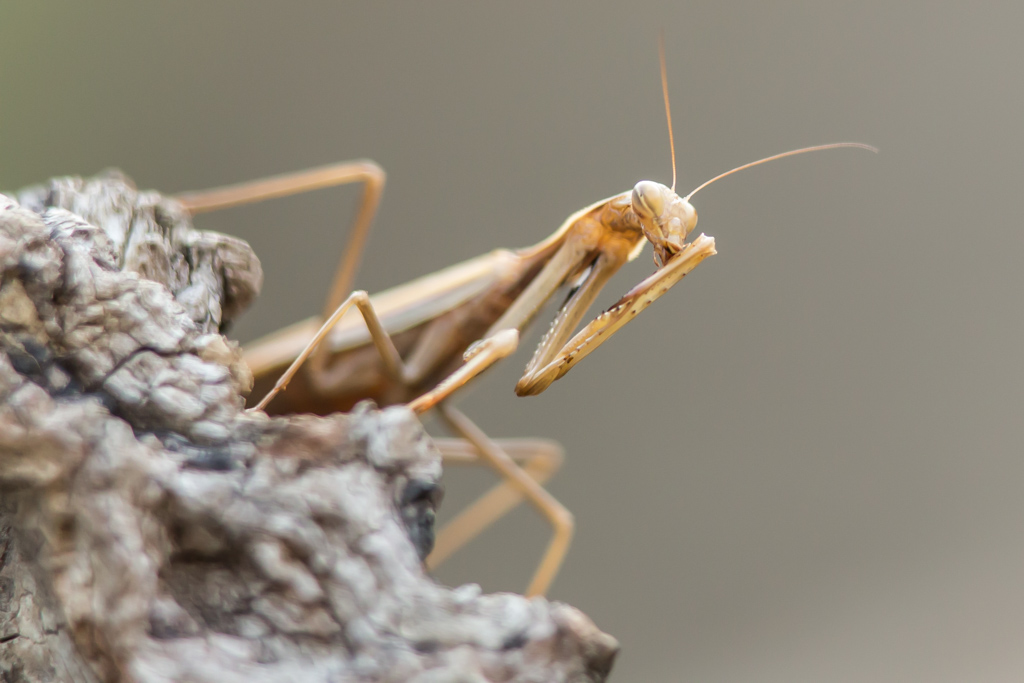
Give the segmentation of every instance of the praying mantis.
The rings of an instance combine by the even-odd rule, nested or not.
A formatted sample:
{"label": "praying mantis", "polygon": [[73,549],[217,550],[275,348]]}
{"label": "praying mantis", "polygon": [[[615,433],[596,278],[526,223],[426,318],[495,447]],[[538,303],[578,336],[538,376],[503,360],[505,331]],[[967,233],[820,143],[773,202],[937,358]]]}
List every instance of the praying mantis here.
{"label": "praying mantis", "polygon": [[[499,249],[375,295],[350,290],[385,183],[385,172],[371,160],[352,161],[211,190],[181,194],[177,198],[192,215],[348,183],[363,183],[363,193],[322,314],[297,323],[246,346],[244,357],[255,377],[254,396],[265,395],[253,409],[276,413],[345,411],[366,398],[382,406],[405,403],[418,414],[434,409],[458,439],[436,440],[445,462],[483,461],[497,471],[503,480],[443,528],[426,563],[433,568],[525,498],[551,523],[553,534],[525,594],[544,595],[557,574],[575,529],[572,514],[542,486],[560,466],[562,455],[558,445],[538,439],[491,440],[448,400],[454,391],[517,348],[520,333],[560,289],[570,290],[514,389],[519,396],[538,395],[716,251],[713,238],[702,234],[687,242],[698,220],[690,199],[704,187],[737,171],[792,155],[842,147],[874,148],[858,143],[835,143],[785,152],[744,165],[710,179],[682,198],[675,191],[675,157],[663,46],[660,50],[661,73],[673,168],[673,186],[642,180],[632,189],[593,204],[571,215],[551,236],[532,246],[517,250]],[[627,292],[618,301],[573,335],[605,283],[627,262],[636,258],[648,242],[653,246],[656,271]]]}

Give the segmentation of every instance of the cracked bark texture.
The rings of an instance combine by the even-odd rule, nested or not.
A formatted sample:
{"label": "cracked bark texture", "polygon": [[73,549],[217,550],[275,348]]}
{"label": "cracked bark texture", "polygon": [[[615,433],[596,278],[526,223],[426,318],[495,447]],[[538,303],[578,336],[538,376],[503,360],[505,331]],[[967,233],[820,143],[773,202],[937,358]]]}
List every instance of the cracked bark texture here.
{"label": "cracked bark texture", "polygon": [[219,335],[257,294],[262,276],[257,259],[243,241],[194,229],[180,205],[153,192],[139,192],[117,172],[91,179],[63,178],[0,199],[0,681],[91,681],[566,681],[604,680],[618,645],[573,607],[511,594],[482,595],[478,587],[444,588],[423,574],[421,559],[432,543],[434,506],[439,498],[440,459],[413,414],[401,407],[379,411],[368,404],[345,416],[273,418],[243,412],[243,397],[253,381],[235,345]]}

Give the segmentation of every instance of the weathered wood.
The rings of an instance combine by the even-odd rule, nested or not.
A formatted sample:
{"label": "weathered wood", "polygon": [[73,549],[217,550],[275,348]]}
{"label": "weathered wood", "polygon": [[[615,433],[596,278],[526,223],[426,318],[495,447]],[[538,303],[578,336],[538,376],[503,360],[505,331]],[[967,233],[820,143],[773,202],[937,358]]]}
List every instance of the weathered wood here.
{"label": "weathered wood", "polygon": [[270,418],[241,410],[251,379],[235,345],[218,334],[257,294],[262,271],[245,242],[196,230],[174,201],[136,190],[118,173],[91,180],[58,179],[10,198],[0,194],[0,681],[193,681],[482,680],[547,681],[603,680],[618,646],[571,606],[509,594],[482,595],[474,585],[448,590],[424,575],[421,560],[432,543],[434,507],[439,497],[440,458],[413,415],[403,408],[362,407],[347,416]]}

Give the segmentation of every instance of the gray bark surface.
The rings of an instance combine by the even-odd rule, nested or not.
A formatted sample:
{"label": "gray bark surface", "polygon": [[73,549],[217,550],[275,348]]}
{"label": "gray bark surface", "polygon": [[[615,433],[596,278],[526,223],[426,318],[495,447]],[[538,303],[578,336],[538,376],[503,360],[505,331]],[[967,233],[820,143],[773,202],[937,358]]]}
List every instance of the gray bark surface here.
{"label": "gray bark surface", "polygon": [[617,643],[571,606],[509,594],[483,595],[475,585],[449,590],[425,576],[420,558],[430,549],[441,459],[412,413],[401,407],[379,411],[368,404],[345,416],[273,418],[243,412],[243,397],[253,381],[237,347],[219,334],[258,293],[262,271],[247,244],[229,237],[195,230],[180,205],[153,192],[137,192],[125,177],[112,173],[88,181],[65,177],[11,196],[0,195],[0,679],[5,683],[47,681],[485,681],[603,681],[617,651]]}

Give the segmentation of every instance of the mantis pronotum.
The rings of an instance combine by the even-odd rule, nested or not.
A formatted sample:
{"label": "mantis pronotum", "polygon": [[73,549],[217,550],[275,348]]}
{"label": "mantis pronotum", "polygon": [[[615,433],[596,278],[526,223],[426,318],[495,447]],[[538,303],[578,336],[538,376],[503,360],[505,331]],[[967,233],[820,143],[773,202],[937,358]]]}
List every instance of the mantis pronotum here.
{"label": "mantis pronotum", "polygon": [[[551,236],[536,245],[515,251],[497,250],[376,295],[349,291],[384,184],[384,172],[371,161],[350,162],[178,197],[192,214],[353,182],[364,182],[364,194],[322,315],[298,323],[247,346],[245,357],[256,377],[255,396],[267,392],[256,408],[276,413],[340,411],[368,398],[382,405],[406,403],[419,414],[436,407],[446,424],[462,440],[438,440],[446,461],[486,461],[504,480],[451,522],[440,534],[427,565],[435,566],[525,498],[535,505],[554,527],[553,536],[527,590],[528,595],[544,594],[557,573],[574,531],[572,515],[541,486],[561,463],[561,449],[549,442],[525,439],[493,441],[445,399],[493,362],[514,352],[521,331],[556,292],[567,284],[572,289],[515,387],[518,395],[538,395],[715,251],[713,238],[703,235],[686,242],[698,219],[689,198],[709,184],[738,170],[795,154],[839,147],[874,148],[857,143],[838,143],[795,150],[747,164],[709,180],[684,198],[675,193],[675,154],[662,49],[662,83],[672,151],[673,185],[642,181],[630,190],[603,200],[573,214]],[[646,242],[652,243],[657,270],[573,336],[574,331],[608,279],[625,263],[637,257]]]}

